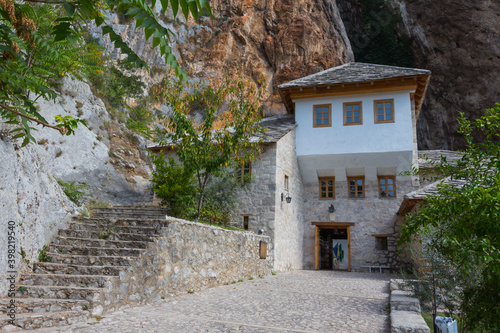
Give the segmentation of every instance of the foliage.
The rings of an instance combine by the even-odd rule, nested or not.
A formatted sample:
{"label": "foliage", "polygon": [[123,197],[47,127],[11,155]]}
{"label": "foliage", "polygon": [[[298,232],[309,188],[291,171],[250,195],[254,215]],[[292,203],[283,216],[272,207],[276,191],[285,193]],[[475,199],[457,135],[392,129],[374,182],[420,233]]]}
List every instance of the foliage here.
{"label": "foliage", "polygon": [[397,35],[397,25],[401,22],[401,18],[393,14],[384,3],[384,0],[359,0],[362,8],[362,19],[364,23],[364,28],[362,33],[356,31],[356,35],[350,38],[353,43],[353,50],[357,61],[371,63],[397,66],[408,67],[413,67],[414,59],[408,40]]}
{"label": "foliage", "polygon": [[106,100],[111,107],[116,108],[123,108],[126,104],[126,98],[137,98],[143,95],[145,86],[145,84],[140,80],[140,76],[132,74],[126,75],[124,73],[125,71],[130,70],[130,63],[128,63],[124,60],[118,60],[116,63],[108,59],[106,62],[107,66],[103,70],[91,74],[89,80],[95,91],[99,92],[100,97]]}
{"label": "foliage", "polygon": [[133,107],[127,107],[128,113],[126,124],[128,129],[139,134],[148,139],[152,139],[154,134],[153,126],[155,118],[155,111],[148,105],[142,99],[137,106]]}
{"label": "foliage", "polygon": [[45,245],[41,248],[43,249],[39,249],[39,254],[37,258],[39,262],[50,262],[52,259],[52,257],[48,255],[47,256],[47,252],[49,252],[49,247],[46,245]]}
{"label": "foliage", "polygon": [[190,218],[195,212],[193,206],[195,203],[195,189],[193,185],[194,181],[194,172],[185,168],[177,163],[173,157],[166,159],[162,153],[157,155],[151,154],[152,161],[155,166],[155,172],[153,173],[151,181],[153,190],[158,198],[161,199],[161,205],[165,207],[170,215],[182,218]]}
{"label": "foliage", "polygon": [[92,197],[92,194],[88,193],[88,185],[84,182],[74,182],[76,181],[69,182],[65,182],[58,178],[57,180],[60,186],[62,187],[63,191],[71,201],[78,205],[82,205],[87,198]]}
{"label": "foliage", "polygon": [[[129,19],[135,19],[135,29],[143,29],[147,41],[152,38],[153,47],[158,49],[165,61],[180,79],[187,80],[187,75],[181,70],[170,46],[174,33],[161,25],[153,9],[157,4],[156,0],[147,1],[141,0],[104,0],[92,1],[86,0],[64,1],[38,0],[0,0],[0,117],[16,127],[13,138],[24,138],[23,145],[35,140],[32,134],[34,123],[57,130],[64,135],[72,134],[77,125],[83,122],[65,117],[60,118],[54,123],[50,123],[37,111],[36,104],[37,99],[54,100],[57,96],[57,89],[61,77],[70,75],[80,79],[86,77],[99,67],[98,56],[100,51],[92,43],[86,44],[87,24],[93,21],[97,26],[102,28],[103,35],[108,35],[115,48],[120,49],[123,55],[127,55],[127,61],[138,67],[147,67],[145,61],[139,58],[113,29],[106,20],[105,11],[124,12]],[[171,7],[175,18],[180,10],[187,21],[191,14],[196,21],[206,10],[211,17],[211,10],[207,0],[160,0],[158,3],[161,16]]]}
{"label": "foliage", "polygon": [[[463,291],[463,300],[459,311],[466,313],[464,323],[465,327],[473,327],[491,332],[500,330],[500,253],[500,169],[500,146],[497,142],[500,138],[500,104],[496,104],[494,108],[487,110],[483,116],[473,121],[466,119],[462,113],[459,119],[460,133],[464,135],[467,146],[460,161],[452,162],[443,157],[437,162],[428,161],[434,166],[433,170],[427,172],[414,170],[415,174],[423,175],[424,179],[433,180],[441,178],[459,182],[459,186],[442,181],[438,187],[436,195],[427,197],[425,205],[416,212],[407,216],[407,222],[402,229],[401,243],[408,243],[415,235],[430,234],[428,246],[451,265],[464,280],[476,281],[471,285],[467,285]],[[474,133],[479,133],[482,140],[475,139]]]}
{"label": "foliage", "polygon": [[212,177],[209,181],[206,188],[205,198],[206,198],[200,214],[200,219],[209,223],[220,224],[227,226],[230,221],[231,214],[235,207],[237,199],[235,195],[238,185],[233,178],[226,174],[219,177]]}
{"label": "foliage", "polygon": [[[257,87],[249,82],[243,82],[239,74],[235,79],[231,79],[231,73],[226,73],[224,80],[217,87],[206,89],[199,93],[200,85],[180,83],[176,84],[166,80],[164,87],[155,93],[162,98],[171,109],[171,114],[162,120],[166,129],[159,134],[158,141],[160,145],[177,146],[176,152],[183,167],[186,171],[194,174],[196,182],[198,200],[197,219],[201,217],[207,186],[212,177],[229,176],[227,170],[256,159],[261,150],[261,140],[250,141],[254,135],[261,135],[264,131],[258,123],[262,116],[262,109],[260,102],[265,86]],[[193,95],[185,92],[186,88],[194,90],[200,105],[206,106],[201,123],[197,124],[190,115]]]}

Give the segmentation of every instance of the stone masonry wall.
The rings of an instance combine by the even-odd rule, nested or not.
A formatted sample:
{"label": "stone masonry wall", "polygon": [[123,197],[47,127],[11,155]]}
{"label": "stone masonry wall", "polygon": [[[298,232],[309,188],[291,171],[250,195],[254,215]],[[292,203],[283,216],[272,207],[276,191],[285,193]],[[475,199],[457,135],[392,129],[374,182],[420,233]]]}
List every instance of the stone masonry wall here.
{"label": "stone masonry wall", "polygon": [[[264,151],[259,155],[258,160],[252,163],[252,175],[250,183],[241,188],[237,194],[238,200],[233,218],[232,224],[243,229],[243,215],[249,216],[249,230],[257,233],[260,229],[264,230],[264,234],[274,239],[275,221],[275,211],[276,173],[276,152],[277,150],[275,142],[264,146]],[[274,250],[270,253],[274,258]]]}
{"label": "stone masonry wall", "polygon": [[[303,268],[303,255],[302,251],[303,247],[304,232],[303,197],[303,188],[301,175],[296,157],[295,140],[295,128],[279,140],[277,144],[276,163],[276,183],[275,200],[276,204],[274,234],[275,263],[274,269],[280,271]],[[281,200],[282,193],[286,196],[287,194],[292,198],[290,203]],[[284,187],[284,175],[288,175],[288,192]]]}
{"label": "stone masonry wall", "polygon": [[268,255],[266,259],[260,259],[259,248],[261,241],[269,243],[271,238],[249,232],[233,231],[198,223],[167,217],[168,226],[162,229],[162,235],[149,245],[145,253],[141,254],[127,270],[120,273],[119,280],[108,294],[104,295],[104,307],[94,309],[94,314],[103,313],[110,310],[115,310],[126,305],[140,304],[172,295],[198,291],[206,288],[229,283],[243,279],[254,278],[271,274],[273,262],[272,257]]}
{"label": "stone masonry wall", "polygon": [[[328,208],[332,203],[336,210],[336,222],[354,222],[355,226],[351,227],[351,270],[360,270],[360,267],[369,265],[399,267],[400,259],[396,252],[395,226],[397,218],[396,213],[402,201],[404,194],[414,190],[410,179],[402,177],[396,177],[396,198],[382,199],[378,198],[378,186],[377,181],[366,180],[365,199],[347,199],[348,191],[347,182],[335,182],[335,189],[336,198],[332,200],[319,200],[319,183],[305,184],[304,196],[305,228],[304,245],[304,267],[308,269],[314,269],[314,227],[310,222],[329,222]],[[376,250],[376,239],[373,234],[388,235],[388,251]]]}

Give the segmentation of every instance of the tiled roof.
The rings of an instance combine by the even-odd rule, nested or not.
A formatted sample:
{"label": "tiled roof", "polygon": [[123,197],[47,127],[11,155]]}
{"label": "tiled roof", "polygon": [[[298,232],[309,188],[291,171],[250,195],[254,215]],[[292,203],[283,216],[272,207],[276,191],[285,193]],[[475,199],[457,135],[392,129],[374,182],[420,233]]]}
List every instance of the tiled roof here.
{"label": "tiled roof", "polygon": [[[289,132],[294,129],[297,125],[295,122],[294,116],[289,114],[281,115],[261,119],[260,126],[267,128],[267,132],[255,136],[249,139],[251,142],[255,142],[259,141],[263,136],[264,140],[264,143],[274,143],[278,141]],[[168,142],[163,146],[156,144],[147,145],[147,149],[152,150],[159,150],[164,148],[169,149],[172,145],[176,144],[172,142]]]}
{"label": "tiled roof", "polygon": [[464,185],[468,181],[462,180],[453,180],[449,178],[444,179],[440,180],[423,187],[417,190],[404,195],[404,199],[415,200],[420,200],[425,199],[429,196],[437,195],[438,191],[438,186],[442,184],[443,185],[449,185],[455,187],[460,187]]}
{"label": "tiled roof", "polygon": [[420,169],[427,169],[432,168],[431,162],[439,162],[442,156],[446,158],[448,162],[452,162],[461,159],[463,155],[461,152],[446,150],[421,150],[423,151],[418,151],[419,157],[418,161]]}
{"label": "tiled roof", "polygon": [[432,73],[428,70],[416,69],[382,65],[352,62],[341,66],[332,68],[298,79],[286,83],[279,86],[280,89],[296,87],[302,87],[343,83],[351,83],[366,82],[383,79],[421,75],[429,75]]}

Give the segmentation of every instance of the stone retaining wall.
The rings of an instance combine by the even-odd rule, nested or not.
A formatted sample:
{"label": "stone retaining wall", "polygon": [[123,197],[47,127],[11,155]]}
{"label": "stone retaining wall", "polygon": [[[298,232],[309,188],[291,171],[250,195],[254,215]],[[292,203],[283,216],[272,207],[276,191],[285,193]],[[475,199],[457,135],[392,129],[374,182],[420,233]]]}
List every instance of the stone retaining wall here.
{"label": "stone retaining wall", "polygon": [[[162,297],[196,291],[253,277],[264,276],[271,274],[273,263],[272,258],[268,255],[266,259],[260,259],[259,247],[261,242],[270,243],[270,238],[249,232],[232,231],[199,223],[195,223],[175,218],[167,217],[168,226],[162,229],[162,236],[158,237],[148,246],[147,251],[134,260],[129,269],[120,273],[119,280],[100,302],[104,307],[99,306],[94,309],[94,314],[99,314],[111,310],[115,310],[126,305],[133,305],[142,304]],[[272,250],[268,247],[268,253]]]}

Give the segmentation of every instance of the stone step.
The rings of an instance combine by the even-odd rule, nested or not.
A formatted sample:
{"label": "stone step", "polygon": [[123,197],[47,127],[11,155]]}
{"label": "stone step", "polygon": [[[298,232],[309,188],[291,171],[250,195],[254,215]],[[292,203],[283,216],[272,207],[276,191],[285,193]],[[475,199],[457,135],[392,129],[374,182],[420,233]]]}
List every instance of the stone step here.
{"label": "stone step", "polygon": [[131,248],[116,248],[94,247],[81,247],[68,245],[64,245],[50,244],[50,252],[55,252],[61,254],[68,254],[94,256],[103,256],[136,257],[141,253],[145,251],[145,249]]}
{"label": "stone step", "polygon": [[[99,295],[104,288],[80,287],[56,286],[26,285],[18,285],[18,289],[16,292],[16,298],[29,298],[52,299],[86,300],[90,302],[98,301]],[[19,289],[24,289],[24,293]]]}
{"label": "stone step", "polygon": [[137,212],[149,214],[156,214],[160,213],[164,214],[168,213],[166,209],[159,206],[139,206],[127,205],[129,206],[124,205],[124,206],[99,207],[92,207],[92,211],[95,213],[108,212],[131,213]]}
{"label": "stone step", "polygon": [[59,230],[59,236],[76,238],[93,239],[118,240],[131,241],[150,242],[154,240],[152,236],[136,233],[130,233],[116,232],[114,228],[110,228],[110,230],[95,231],[85,230],[81,230],[63,229]]}
{"label": "stone step", "polygon": [[142,241],[133,241],[117,240],[101,239],[79,238],[74,237],[54,236],[52,243],[49,245],[63,245],[79,247],[91,247],[114,248],[127,248],[145,249],[150,242]]}
{"label": "stone step", "polygon": [[128,269],[128,266],[124,266],[110,265],[106,266],[102,265],[75,265],[56,263],[51,263],[43,262],[41,263],[34,263],[34,272],[38,274],[57,274],[80,275],[90,275],[113,276],[118,276],[120,272]]}
{"label": "stone step", "polygon": [[74,217],[73,220],[80,223],[94,224],[98,226],[108,227],[115,226],[130,226],[151,227],[156,228],[167,227],[170,222],[166,221],[165,217],[161,218],[96,218]]}
{"label": "stone step", "polygon": [[[90,302],[86,300],[57,299],[25,298],[14,299],[15,311],[16,315],[22,313],[41,313],[50,312],[73,311],[84,311],[90,309]],[[6,314],[9,309],[8,306],[11,306],[11,298],[5,298],[0,300],[0,313]]]}
{"label": "stone step", "polygon": [[118,219],[165,219],[166,214],[151,214],[133,213],[129,213],[107,212],[101,212],[99,213],[93,213],[92,216],[94,218]]}
{"label": "stone step", "polygon": [[74,265],[89,266],[93,265],[104,266],[130,266],[133,256],[104,256],[86,255],[64,254],[48,252],[47,254],[52,258],[51,263],[57,263]]}
{"label": "stone step", "polygon": [[156,227],[144,226],[122,226],[117,224],[109,225],[97,224],[91,223],[71,222],[69,228],[64,230],[62,235],[66,235],[69,236],[70,234],[64,232],[75,231],[86,231],[100,233],[103,231],[107,231],[112,227],[113,232],[119,233],[132,234],[136,234],[154,236],[158,236],[162,234],[161,226]]}
{"label": "stone step", "polygon": [[[28,330],[46,327],[55,327],[71,325],[80,322],[86,322],[90,316],[90,311],[66,311],[64,312],[52,312],[40,314],[41,313],[30,313],[16,314],[15,325],[24,329]],[[0,327],[7,326],[9,318],[3,315],[0,319]]]}
{"label": "stone step", "polygon": [[32,286],[53,286],[76,287],[83,287],[112,289],[113,284],[119,279],[115,276],[87,275],[52,274],[44,274],[33,273],[29,274],[21,274],[21,283],[29,288]]}

